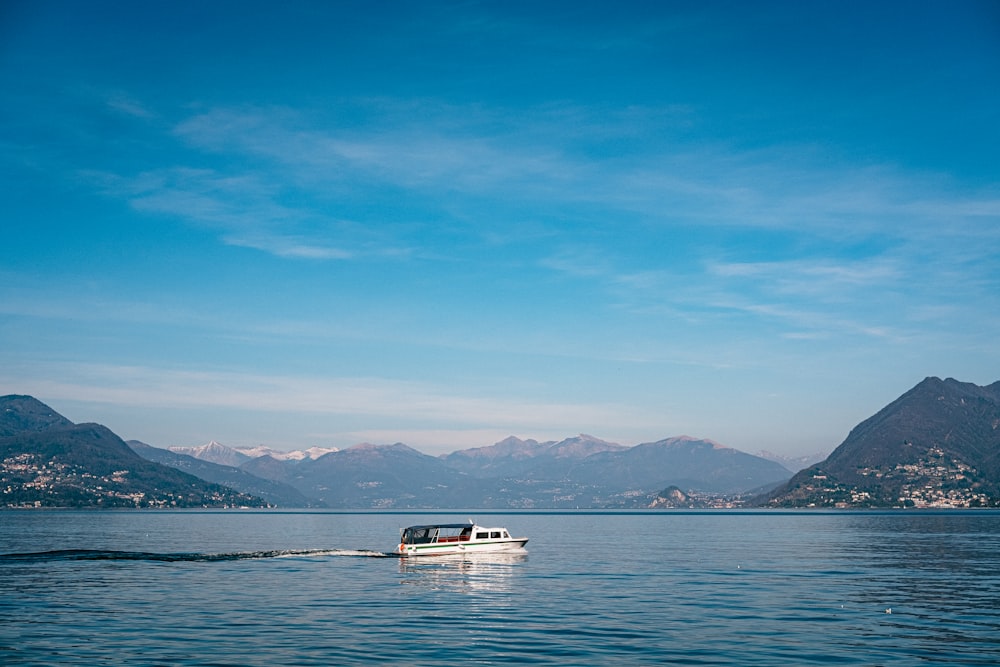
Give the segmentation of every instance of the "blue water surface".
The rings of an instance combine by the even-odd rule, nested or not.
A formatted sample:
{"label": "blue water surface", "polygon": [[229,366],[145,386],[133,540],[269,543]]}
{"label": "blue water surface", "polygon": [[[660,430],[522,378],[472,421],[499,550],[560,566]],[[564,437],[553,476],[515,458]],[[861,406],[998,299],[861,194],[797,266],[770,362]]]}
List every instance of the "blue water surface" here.
{"label": "blue water surface", "polygon": [[480,512],[470,515],[481,524],[503,526],[530,539],[526,553],[449,559],[400,559],[386,555],[397,543],[400,527],[410,524],[465,521],[469,512],[370,513],[250,511],[0,511],[0,665],[427,665],[435,664],[667,665],[1000,665],[1000,511],[887,512]]}

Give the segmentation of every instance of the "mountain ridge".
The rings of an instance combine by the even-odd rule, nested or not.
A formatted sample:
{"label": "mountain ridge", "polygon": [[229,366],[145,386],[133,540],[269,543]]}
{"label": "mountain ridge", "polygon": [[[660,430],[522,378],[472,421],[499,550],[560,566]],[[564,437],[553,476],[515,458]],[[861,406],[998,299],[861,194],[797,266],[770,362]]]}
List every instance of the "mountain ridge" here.
{"label": "mountain ridge", "polygon": [[[286,487],[292,487],[318,506],[351,507],[574,507],[637,506],[647,494],[653,503],[656,491],[673,482],[699,494],[746,493],[785,480],[792,474],[779,465],[714,442],[684,435],[628,447],[583,433],[562,440],[541,442],[510,436],[490,446],[463,450],[433,458],[403,443],[385,445],[362,443],[312,459],[294,457],[280,460],[266,454],[242,463],[238,470]],[[205,456],[230,457],[216,441],[193,450]],[[164,449],[156,460],[167,462]],[[603,468],[613,464],[613,475]],[[190,470],[191,461],[181,467]]]}
{"label": "mountain ridge", "polygon": [[267,455],[277,460],[293,460],[316,459],[324,455],[338,450],[338,448],[332,448],[312,447],[302,450],[281,451],[262,445],[251,447],[230,447],[222,444],[215,440],[200,446],[168,446],[166,449],[172,452],[208,462],[229,466],[238,467],[252,459]]}
{"label": "mountain ridge", "polygon": [[928,377],[853,428],[845,440],[825,460],[794,475],[788,483],[761,500],[771,506],[824,506],[861,507],[924,506],[978,506],[1000,504],[1000,382],[982,386],[947,378]]}
{"label": "mountain ridge", "polygon": [[7,437],[30,431],[43,431],[55,427],[66,427],[73,426],[73,422],[53,410],[48,406],[34,398],[26,395],[7,395],[0,398],[0,437]]}
{"label": "mountain ridge", "polygon": [[608,507],[636,506],[648,494],[652,503],[656,491],[674,482],[700,494],[746,493],[784,481],[792,474],[780,465],[724,446],[716,442],[681,436],[630,447],[582,434],[558,441],[539,442],[510,436],[491,446],[459,451],[437,457],[428,456],[405,444],[377,445],[365,442],[313,460],[290,462],[263,456],[241,466],[256,475],[293,485],[306,495],[330,506],[371,507]]}
{"label": "mountain ridge", "polygon": [[[847,438],[826,458],[793,474],[779,462],[731,448],[712,440],[680,435],[629,447],[582,433],[557,441],[540,441],[509,436],[489,446],[471,448],[433,457],[400,442],[384,445],[364,443],[343,449],[314,448],[288,457],[263,447],[237,450],[214,441],[187,450],[206,458],[201,460],[181,453],[185,448],[158,449],[135,441],[131,447],[100,424],[74,424],[31,396],[0,396],[0,434],[0,459],[2,480],[36,490],[18,500],[22,505],[42,500],[37,490],[55,475],[67,484],[67,446],[92,464],[91,469],[72,472],[102,478],[105,489],[141,476],[134,457],[161,461],[175,471],[199,472],[199,477],[186,476],[188,486],[213,482],[235,486],[234,494],[256,491],[282,506],[322,506],[352,508],[541,508],[709,506],[835,507],[966,506],[1000,505],[1000,382],[984,386],[930,376],[852,429]],[[146,491],[121,492],[112,503],[144,502]],[[214,496],[186,497],[179,502],[221,502],[217,487]],[[231,460],[240,465],[228,466],[208,462],[208,458]],[[50,459],[63,466],[54,472],[45,467]],[[253,459],[244,452],[264,454]]]}

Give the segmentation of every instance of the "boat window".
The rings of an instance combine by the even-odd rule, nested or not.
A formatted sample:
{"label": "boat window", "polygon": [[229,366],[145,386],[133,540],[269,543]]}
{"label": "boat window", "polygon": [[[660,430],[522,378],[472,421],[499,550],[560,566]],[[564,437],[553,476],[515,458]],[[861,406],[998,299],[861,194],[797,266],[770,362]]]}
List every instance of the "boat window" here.
{"label": "boat window", "polygon": [[431,537],[427,528],[410,528],[405,531],[402,541],[408,544],[425,544],[431,542]]}
{"label": "boat window", "polygon": [[477,532],[476,535],[476,539],[488,539],[490,533],[486,532]]}
{"label": "boat window", "polygon": [[508,538],[510,537],[507,531],[505,529],[503,532],[503,536],[504,538]]}
{"label": "boat window", "polygon": [[491,533],[491,538],[494,539],[498,539],[502,536],[501,535],[499,531],[495,531]]}

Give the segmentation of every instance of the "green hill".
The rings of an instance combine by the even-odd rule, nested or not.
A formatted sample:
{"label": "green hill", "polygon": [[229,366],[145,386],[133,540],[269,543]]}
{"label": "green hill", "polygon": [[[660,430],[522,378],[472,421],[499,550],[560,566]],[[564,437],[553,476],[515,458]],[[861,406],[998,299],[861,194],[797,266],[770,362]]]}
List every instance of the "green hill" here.
{"label": "green hill", "polygon": [[143,459],[106,427],[96,424],[74,424],[35,399],[22,396],[0,397],[0,471],[0,507],[198,507],[267,506],[261,499],[198,478],[169,467]]}

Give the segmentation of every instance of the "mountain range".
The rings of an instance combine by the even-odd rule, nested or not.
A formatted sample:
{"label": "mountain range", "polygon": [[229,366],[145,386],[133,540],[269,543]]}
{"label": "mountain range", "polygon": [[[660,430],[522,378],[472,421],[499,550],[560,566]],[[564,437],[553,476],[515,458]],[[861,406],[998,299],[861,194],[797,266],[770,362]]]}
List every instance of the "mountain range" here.
{"label": "mountain range", "polygon": [[[583,434],[559,441],[541,442],[510,437],[491,446],[464,450],[434,458],[401,443],[386,445],[363,444],[342,450],[315,448],[302,452],[277,452],[263,448],[232,449],[214,441],[197,448],[158,448],[136,440],[125,443],[102,425],[76,425],[30,396],[0,397],[4,417],[0,422],[0,480],[8,482],[8,492],[0,501],[5,506],[77,504],[154,505],[267,504],[285,507],[394,508],[460,507],[467,508],[594,507],[640,506],[655,497],[656,490],[673,483],[701,494],[746,494],[784,482],[791,474],[779,464],[704,440],[680,437],[628,447]],[[68,466],[54,482],[42,458],[53,452],[57,447],[59,465]],[[191,487],[195,478],[204,492],[180,498],[172,483],[182,479]],[[136,486],[141,475],[160,476],[159,486]],[[100,446],[95,448],[83,433],[88,429],[100,431]],[[93,483],[88,500],[82,500],[80,479]],[[217,500],[205,495],[211,490],[233,494]],[[166,501],[152,491],[168,491],[173,494]]]}
{"label": "mountain range", "polygon": [[[604,507],[641,506],[669,481],[706,495],[745,494],[779,484],[791,474],[779,464],[707,441],[682,436],[629,447],[583,434],[559,441],[522,440],[512,436],[490,446],[457,451],[440,457],[430,457],[404,444],[374,445],[366,443],[342,450],[330,451],[315,458],[297,453],[277,459],[268,453],[242,462],[238,470],[297,490],[319,506],[365,508],[465,507],[469,508],[530,507]],[[188,451],[206,462],[242,461],[247,450],[234,450],[214,442]],[[279,499],[260,487],[236,486],[280,504]],[[151,451],[140,447],[139,453],[149,457]]]}
{"label": "mountain range", "polygon": [[138,441],[126,443],[101,425],[73,423],[30,396],[0,397],[0,506],[60,505],[139,506],[271,505],[284,507],[387,508],[590,508],[763,506],[768,507],[963,507],[1000,505],[1000,382],[985,387],[930,377],[857,426],[829,457],[794,474],[774,460],[741,452],[710,440],[679,436],[628,447],[584,434],[558,441],[523,440],[512,436],[494,444],[430,457],[402,443],[387,445],[362,444],[341,450],[316,448],[300,452],[278,452],[265,448],[230,448],[213,441],[201,447],[160,449]]}
{"label": "mountain range", "polygon": [[338,451],[338,448],[327,448],[313,447],[305,450],[287,451],[279,451],[266,446],[229,448],[213,440],[204,445],[195,447],[173,446],[166,448],[172,452],[219,464],[237,467],[253,459],[265,456],[269,456],[277,460],[292,460],[315,459],[325,454]]}

